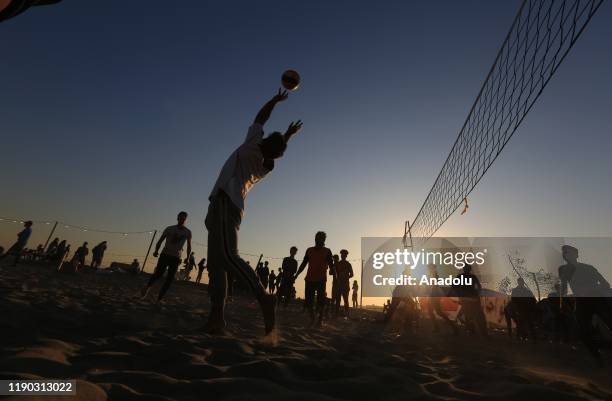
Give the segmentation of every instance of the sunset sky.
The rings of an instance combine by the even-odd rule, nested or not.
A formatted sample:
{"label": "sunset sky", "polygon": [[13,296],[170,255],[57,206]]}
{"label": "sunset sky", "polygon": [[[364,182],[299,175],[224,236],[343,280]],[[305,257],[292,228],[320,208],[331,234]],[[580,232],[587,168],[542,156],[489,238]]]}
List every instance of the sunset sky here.
{"label": "sunset sky", "polygon": [[[361,236],[402,236],[404,220],[414,218],[441,167],[520,5],[520,1],[416,2],[317,1],[217,2],[120,1],[92,2],[66,0],[58,5],[33,9],[19,17],[0,24],[0,131],[2,138],[0,216],[55,221],[115,231],[144,231],[174,224],[177,211],[187,210],[195,242],[207,242],[203,221],[208,204],[207,197],[225,159],[241,143],[257,111],[279,88],[281,71],[291,67],[302,73],[302,87],[277,107],[265,130],[284,130],[292,119],[305,123],[272,173],[250,193],[240,234],[240,251],[282,257],[296,244],[300,259],[318,230],[326,230],[331,250],[349,249],[349,259],[359,259]],[[469,213],[453,216],[437,234],[451,236],[612,236],[612,135],[612,23],[612,8],[604,3],[517,133],[470,198]],[[148,233],[128,239],[109,236],[110,252],[141,257],[146,250]],[[19,226],[0,220],[0,246],[9,247]],[[45,241],[50,226],[35,225],[31,246]],[[102,237],[82,232],[78,237],[94,243]],[[204,255],[202,246],[194,247],[198,258]],[[72,236],[64,229],[58,236]]]}

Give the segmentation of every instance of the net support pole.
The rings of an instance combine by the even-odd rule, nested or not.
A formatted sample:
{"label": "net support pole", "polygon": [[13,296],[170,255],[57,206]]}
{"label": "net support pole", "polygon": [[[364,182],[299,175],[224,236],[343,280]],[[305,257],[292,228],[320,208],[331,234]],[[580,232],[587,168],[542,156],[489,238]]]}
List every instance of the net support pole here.
{"label": "net support pole", "polygon": [[46,251],[48,245],[50,241],[50,240],[54,233],[58,224],[58,222],[56,221],[45,243],[43,248],[43,252]]}
{"label": "net support pole", "polygon": [[148,248],[143,263],[141,270],[141,272],[143,272],[145,268],[146,264],[151,248],[156,236],[157,232],[155,229],[152,237]]}

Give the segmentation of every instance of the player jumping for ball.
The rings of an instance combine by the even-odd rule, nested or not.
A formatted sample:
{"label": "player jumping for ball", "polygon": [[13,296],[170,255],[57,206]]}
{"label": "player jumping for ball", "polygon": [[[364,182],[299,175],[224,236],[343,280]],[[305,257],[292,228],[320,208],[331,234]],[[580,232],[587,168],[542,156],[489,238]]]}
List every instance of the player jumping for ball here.
{"label": "player jumping for ball", "polygon": [[288,93],[279,89],[278,93],[262,107],[248,131],[245,141],[229,156],[222,169],[209,198],[210,203],[205,222],[208,232],[209,289],[211,296],[211,311],[204,329],[209,333],[222,333],[225,327],[224,310],[227,288],[227,274],[232,273],[235,277],[239,277],[248,285],[259,302],[263,315],[266,335],[275,327],[275,296],[267,294],[254,270],[238,255],[238,233],[244,210],[245,199],[249,191],[274,168],[274,160],[283,156],[289,140],[303,126],[301,121],[291,123],[284,134],[273,132],[265,138],[263,128],[277,103],[288,99]]}

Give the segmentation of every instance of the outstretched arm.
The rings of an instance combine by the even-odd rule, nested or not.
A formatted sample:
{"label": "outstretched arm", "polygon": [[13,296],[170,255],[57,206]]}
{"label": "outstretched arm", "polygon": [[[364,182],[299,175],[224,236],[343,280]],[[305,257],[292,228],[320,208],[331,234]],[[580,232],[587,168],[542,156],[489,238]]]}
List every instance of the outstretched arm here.
{"label": "outstretched arm", "polygon": [[276,104],[287,99],[288,98],[288,94],[286,90],[282,91],[279,89],[277,94],[262,107],[255,118],[254,122],[263,126],[269,118]]}
{"label": "outstretched arm", "polygon": [[283,136],[284,136],[285,142],[287,143],[293,135],[294,135],[301,129],[302,125],[301,119],[296,122],[291,122],[289,126]]}

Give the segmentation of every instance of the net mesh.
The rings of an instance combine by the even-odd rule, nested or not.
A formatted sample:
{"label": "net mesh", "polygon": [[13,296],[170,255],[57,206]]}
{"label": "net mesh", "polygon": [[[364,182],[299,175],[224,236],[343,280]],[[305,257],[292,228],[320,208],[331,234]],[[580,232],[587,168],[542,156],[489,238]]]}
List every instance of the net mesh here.
{"label": "net mesh", "polygon": [[462,203],[475,187],[499,155],[532,107],[601,4],[603,0],[526,0],[522,4],[459,134],[438,176],[410,228],[411,234],[421,244],[433,235]]}

